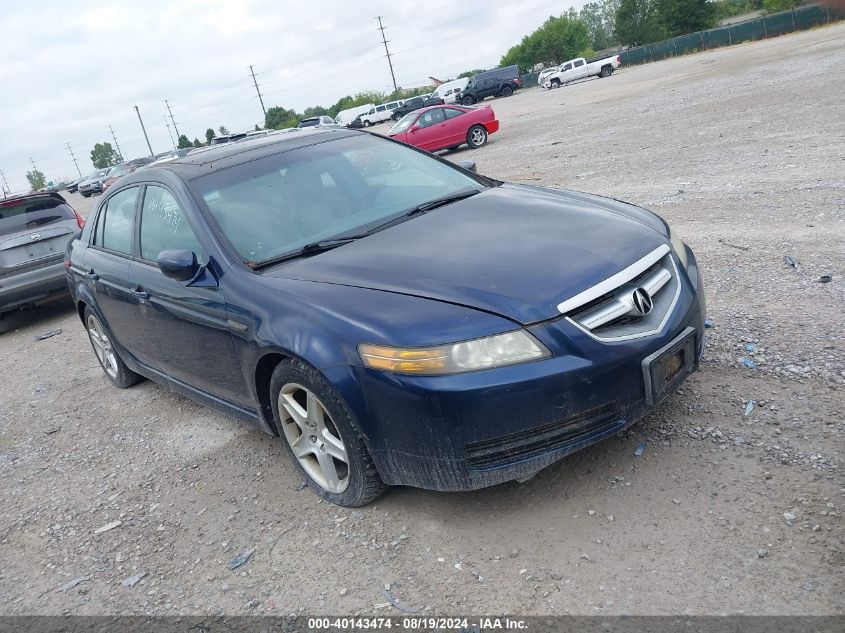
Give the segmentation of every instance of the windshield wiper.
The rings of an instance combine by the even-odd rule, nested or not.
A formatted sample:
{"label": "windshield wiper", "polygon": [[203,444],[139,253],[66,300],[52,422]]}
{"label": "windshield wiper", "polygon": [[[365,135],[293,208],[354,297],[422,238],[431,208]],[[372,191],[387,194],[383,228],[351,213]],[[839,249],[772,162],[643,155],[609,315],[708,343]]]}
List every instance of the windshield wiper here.
{"label": "windshield wiper", "polygon": [[312,255],[318,254],[367,236],[370,233],[363,233],[361,234],[351,235],[317,241],[307,244],[296,250],[282,255],[258,262],[248,262],[248,265],[255,270],[289,260]]}
{"label": "windshield wiper", "polygon": [[412,208],[405,212],[404,216],[411,216],[426,212],[473,196],[483,191],[479,189],[471,189],[457,192],[420,204]]}

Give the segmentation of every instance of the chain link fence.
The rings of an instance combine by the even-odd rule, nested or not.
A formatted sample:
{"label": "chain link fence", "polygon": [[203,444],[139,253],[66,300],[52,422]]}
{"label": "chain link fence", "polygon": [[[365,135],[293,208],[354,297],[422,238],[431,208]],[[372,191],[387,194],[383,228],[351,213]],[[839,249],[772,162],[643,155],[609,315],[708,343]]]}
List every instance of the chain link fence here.
{"label": "chain link fence", "polygon": [[814,4],[772,14],[733,24],[679,36],[667,40],[619,51],[622,65],[630,65],[647,63],[693,52],[778,36],[796,31],[808,29],[842,19],[844,15],[825,4]]}

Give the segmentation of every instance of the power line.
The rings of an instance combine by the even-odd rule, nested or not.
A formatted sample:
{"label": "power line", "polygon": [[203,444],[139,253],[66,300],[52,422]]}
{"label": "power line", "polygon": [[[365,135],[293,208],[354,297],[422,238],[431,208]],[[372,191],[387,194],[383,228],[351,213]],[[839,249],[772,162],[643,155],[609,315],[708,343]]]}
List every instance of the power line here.
{"label": "power line", "polygon": [[379,29],[381,32],[388,62],[393,83],[394,91],[399,91],[396,83],[395,76],[392,64],[391,57],[388,46],[387,47],[388,42],[385,36],[385,28],[382,23],[382,16],[376,16],[379,23]]}
{"label": "power line", "polygon": [[171,110],[168,102],[167,99],[164,99],[164,102],[170,115],[170,118],[174,129],[176,134],[177,139],[178,139],[180,135]]}
{"label": "power line", "polygon": [[74,154],[69,142],[68,143],[67,141],[66,146],[69,152],[76,167],[78,174],[81,179],[82,176],[81,171],[78,164],[77,160]]}
{"label": "power line", "polygon": [[134,108],[135,109],[148,147],[151,157],[156,157],[153,151],[141,116],[139,109],[137,105],[135,105]]}
{"label": "power line", "polygon": [[266,111],[256,78],[252,65],[249,66],[250,71],[260,103],[266,120]]}
{"label": "power line", "polygon": [[115,133],[111,124],[108,125],[108,126],[111,133],[113,139],[115,143],[115,147],[118,154],[122,157],[123,157],[123,155],[119,147],[116,137]]}

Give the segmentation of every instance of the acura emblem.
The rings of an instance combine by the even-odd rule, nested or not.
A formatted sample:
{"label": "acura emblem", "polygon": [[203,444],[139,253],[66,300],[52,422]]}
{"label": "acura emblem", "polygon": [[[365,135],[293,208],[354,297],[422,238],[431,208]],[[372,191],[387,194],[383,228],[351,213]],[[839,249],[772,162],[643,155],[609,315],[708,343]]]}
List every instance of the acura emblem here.
{"label": "acura emblem", "polygon": [[637,287],[632,294],[632,300],[634,309],[639,315],[644,316],[651,312],[653,308],[653,300],[647,291],[641,287]]}
{"label": "acura emblem", "polygon": [[39,233],[34,233],[30,235],[30,239],[34,241],[40,239],[40,237],[41,237]]}

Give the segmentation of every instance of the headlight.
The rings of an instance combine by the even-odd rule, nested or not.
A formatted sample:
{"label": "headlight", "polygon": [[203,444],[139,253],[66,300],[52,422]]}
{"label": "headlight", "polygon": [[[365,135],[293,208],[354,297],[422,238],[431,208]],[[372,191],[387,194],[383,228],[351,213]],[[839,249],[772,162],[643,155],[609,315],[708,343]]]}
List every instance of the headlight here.
{"label": "headlight", "polygon": [[684,268],[688,269],[688,259],[686,251],[686,247],[684,243],[667,221],[666,223],[672,247],[680,260]]}
{"label": "headlight", "polygon": [[365,344],[359,345],[359,352],[365,366],[381,370],[407,374],[436,375],[459,373],[492,368],[533,360],[549,356],[549,350],[523,329],[511,332],[463,342],[427,348],[402,348]]}

